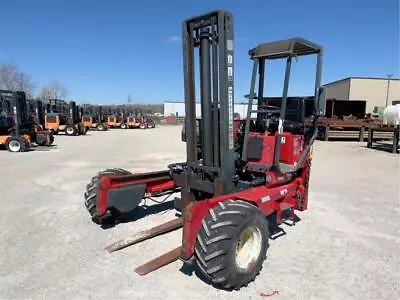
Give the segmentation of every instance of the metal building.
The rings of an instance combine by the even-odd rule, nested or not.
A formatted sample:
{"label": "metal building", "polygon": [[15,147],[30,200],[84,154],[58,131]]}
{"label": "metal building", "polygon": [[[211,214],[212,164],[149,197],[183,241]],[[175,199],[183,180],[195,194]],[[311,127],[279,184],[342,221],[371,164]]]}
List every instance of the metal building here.
{"label": "metal building", "polygon": [[388,78],[353,77],[349,77],[326,84],[326,99],[347,100],[366,100],[366,113],[372,113],[375,107],[385,107],[389,105],[394,104],[398,101],[400,101],[400,79]]}
{"label": "metal building", "polygon": [[[172,101],[166,101],[164,104],[164,116],[168,116],[183,117],[185,116],[185,106],[184,102]],[[247,103],[237,103],[235,104],[234,105],[234,113],[235,113],[239,114],[241,118],[245,117],[247,113]],[[201,110],[200,103],[196,103],[196,115],[197,117],[201,117]],[[254,105],[254,110],[256,110],[258,106]],[[252,114],[253,118],[256,114]]]}

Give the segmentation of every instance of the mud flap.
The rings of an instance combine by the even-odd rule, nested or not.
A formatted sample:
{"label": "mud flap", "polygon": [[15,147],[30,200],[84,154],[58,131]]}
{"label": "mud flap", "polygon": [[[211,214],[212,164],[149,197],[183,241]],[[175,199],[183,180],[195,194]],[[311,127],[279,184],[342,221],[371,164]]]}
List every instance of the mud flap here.
{"label": "mud flap", "polygon": [[138,184],[134,185],[130,185],[125,187],[121,187],[110,189],[107,193],[107,209],[114,209],[121,213],[126,213],[131,212],[136,209],[142,200],[145,192],[146,184]]}

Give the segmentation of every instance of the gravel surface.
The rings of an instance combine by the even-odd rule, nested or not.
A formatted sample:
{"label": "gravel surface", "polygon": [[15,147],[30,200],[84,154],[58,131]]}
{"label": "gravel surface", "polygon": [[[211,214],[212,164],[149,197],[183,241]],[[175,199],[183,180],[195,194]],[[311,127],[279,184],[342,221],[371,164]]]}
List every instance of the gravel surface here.
{"label": "gravel surface", "polygon": [[78,137],[56,136],[56,147],[15,154],[0,150],[0,205],[2,209],[0,216],[0,299],[188,299],[263,299],[267,294],[276,293],[271,298],[284,299],[399,299],[400,259],[399,155],[364,148],[367,143],[347,142],[319,142],[315,145],[310,187],[309,210],[297,214],[301,220],[294,227],[282,225],[285,235],[271,241],[267,259],[260,274],[253,283],[237,292],[229,292],[216,290],[201,280],[188,268],[182,268],[182,263],[178,261],[144,277],[138,276],[134,271],[135,267],[180,244],[180,231],[174,232],[112,254],[104,252],[104,245],[173,218],[174,211],[152,214],[134,222],[119,224],[113,228],[103,229],[91,221],[84,205],[83,193],[90,178],[100,170],[109,167],[121,167],[136,172],[164,169],[168,163],[185,161],[185,146],[180,140],[180,126],[164,126],[149,130],[111,130],[107,132],[92,132],[88,135]]}

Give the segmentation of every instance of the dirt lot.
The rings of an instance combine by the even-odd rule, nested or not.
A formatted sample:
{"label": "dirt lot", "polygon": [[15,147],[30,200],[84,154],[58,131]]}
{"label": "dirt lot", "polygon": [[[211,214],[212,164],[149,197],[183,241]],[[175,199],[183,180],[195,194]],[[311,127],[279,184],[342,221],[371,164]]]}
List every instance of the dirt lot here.
{"label": "dirt lot", "polygon": [[180,128],[164,126],[151,130],[114,130],[107,132],[93,132],[87,136],[76,137],[56,136],[57,146],[49,150],[17,154],[0,151],[0,204],[2,211],[0,218],[0,299],[188,299],[208,299],[263,299],[262,293],[268,294],[278,291],[272,298],[283,299],[399,299],[400,257],[399,156],[365,148],[365,143],[341,142],[317,143],[315,147],[310,188],[309,210],[298,214],[301,221],[294,227],[283,225],[286,234],[270,242],[271,246],[262,272],[252,284],[238,292],[227,292],[214,289],[202,281],[193,273],[180,271],[182,263],[178,261],[144,277],[139,277],[134,271],[136,266],[180,244],[180,232],[175,232],[110,255],[102,248],[111,242],[140,230],[173,218],[174,211],[150,215],[134,222],[121,224],[109,229],[103,229],[92,223],[84,206],[83,193],[88,180],[102,168],[119,166],[134,171],[141,171],[162,169],[170,162],[185,160],[184,145],[180,140]]}

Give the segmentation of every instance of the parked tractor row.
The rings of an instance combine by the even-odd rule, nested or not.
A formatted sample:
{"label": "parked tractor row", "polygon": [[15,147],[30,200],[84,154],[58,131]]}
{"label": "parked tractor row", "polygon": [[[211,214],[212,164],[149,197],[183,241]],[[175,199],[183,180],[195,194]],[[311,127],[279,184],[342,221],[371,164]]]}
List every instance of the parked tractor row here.
{"label": "parked tractor row", "polygon": [[147,117],[131,111],[121,110],[114,110],[107,107],[90,105],[86,104],[80,108],[80,113],[82,121],[84,125],[87,129],[96,129],[102,131],[112,128],[129,129],[138,128],[142,129],[153,128],[155,127],[155,123],[151,119]]}
{"label": "parked tractor row", "polygon": [[137,114],[134,116],[132,112],[121,111],[117,112],[110,109],[105,113],[102,106],[84,105],[78,105],[73,101],[68,102],[60,99],[51,99],[44,103],[40,100],[29,100],[24,92],[20,91],[0,90],[0,145],[2,145],[11,152],[23,152],[29,150],[33,145],[42,146],[51,146],[54,141],[54,135],[61,133],[70,136],[85,135],[88,130],[93,130],[104,131],[110,128],[119,128],[123,129],[134,128],[146,129],[155,127],[155,123],[151,119]]}

